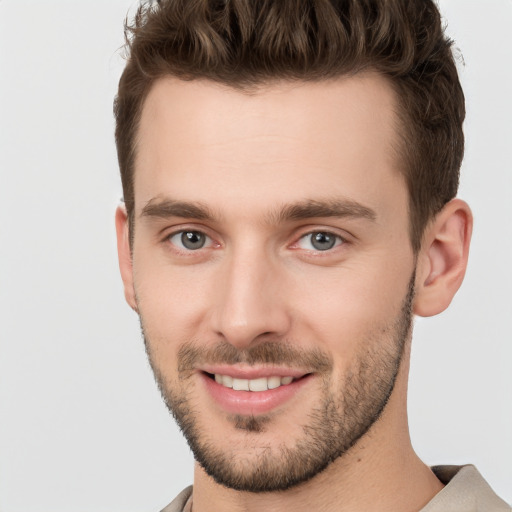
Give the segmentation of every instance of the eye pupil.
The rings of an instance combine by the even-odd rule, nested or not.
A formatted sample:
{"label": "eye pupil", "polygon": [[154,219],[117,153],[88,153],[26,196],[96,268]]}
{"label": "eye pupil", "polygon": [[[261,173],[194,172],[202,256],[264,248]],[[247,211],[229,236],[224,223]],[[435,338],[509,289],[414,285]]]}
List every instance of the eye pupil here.
{"label": "eye pupil", "polygon": [[199,232],[195,231],[184,231],[181,236],[181,241],[184,247],[191,250],[194,250],[202,248],[206,242],[205,235]]}
{"label": "eye pupil", "polygon": [[336,241],[336,237],[334,235],[324,232],[315,232],[317,233],[312,233],[311,238],[311,244],[316,250],[323,251],[331,249],[335,245]]}

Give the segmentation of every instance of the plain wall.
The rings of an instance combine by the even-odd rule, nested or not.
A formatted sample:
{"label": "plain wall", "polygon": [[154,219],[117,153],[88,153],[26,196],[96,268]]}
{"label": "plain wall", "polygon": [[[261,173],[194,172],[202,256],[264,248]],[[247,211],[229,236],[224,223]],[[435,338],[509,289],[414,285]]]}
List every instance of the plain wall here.
{"label": "plain wall", "polygon": [[[123,44],[122,24],[127,11],[136,5],[132,1],[2,0],[0,6],[0,512],[158,511],[192,480],[192,456],[157,393],[144,351],[136,315],[125,304],[117,265],[114,232],[114,211],[121,195],[113,137],[112,101],[122,66],[118,49]],[[445,0],[440,3],[450,33],[466,60],[460,71],[467,98],[467,151],[463,167],[460,195],[471,203],[475,217],[474,238],[466,281],[448,311],[435,318],[416,321],[410,388],[410,419],[413,444],[427,464],[475,464],[499,494],[512,503],[512,227],[512,94],[511,45],[512,7],[511,0]]]}

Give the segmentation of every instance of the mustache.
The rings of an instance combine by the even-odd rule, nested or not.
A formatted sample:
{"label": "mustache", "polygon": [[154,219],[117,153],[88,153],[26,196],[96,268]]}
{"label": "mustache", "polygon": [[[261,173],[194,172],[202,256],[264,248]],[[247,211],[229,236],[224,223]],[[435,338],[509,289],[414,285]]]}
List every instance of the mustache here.
{"label": "mustache", "polygon": [[333,361],[331,357],[322,351],[316,348],[309,350],[298,348],[286,342],[277,342],[273,341],[263,342],[243,349],[239,349],[225,341],[209,347],[191,341],[183,344],[178,351],[178,371],[182,373],[192,371],[202,364],[226,364],[231,365],[243,363],[250,365],[260,364],[303,368],[311,372],[324,372],[333,369]]}

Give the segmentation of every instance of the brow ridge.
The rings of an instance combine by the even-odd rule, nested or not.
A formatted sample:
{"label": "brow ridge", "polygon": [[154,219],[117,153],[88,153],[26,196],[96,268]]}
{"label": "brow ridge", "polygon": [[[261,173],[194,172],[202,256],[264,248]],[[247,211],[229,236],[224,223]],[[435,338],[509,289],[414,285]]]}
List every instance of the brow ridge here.
{"label": "brow ridge", "polygon": [[200,220],[213,220],[215,216],[209,207],[203,204],[196,202],[181,201],[168,198],[169,199],[152,198],[143,208],[140,215],[141,217],[156,218],[161,218],[163,219],[173,217],[193,218]]}
{"label": "brow ridge", "polygon": [[[345,217],[362,218],[375,221],[377,216],[374,210],[355,201],[335,198],[324,200],[307,200],[285,205],[281,207],[277,207],[267,215],[266,222],[270,224],[277,224],[289,221],[307,220],[311,218],[334,217],[341,218]],[[199,202],[180,201],[169,198],[153,198],[143,207],[140,216],[144,217],[163,218],[178,217],[212,221],[218,218],[209,207]]]}
{"label": "brow ridge", "polygon": [[336,199],[318,200],[308,200],[288,205],[276,210],[270,214],[269,222],[278,223],[286,221],[293,221],[321,217],[334,217],[341,218],[345,217],[362,218],[372,221],[376,220],[377,216],[374,210],[355,201],[351,200],[334,198]]}

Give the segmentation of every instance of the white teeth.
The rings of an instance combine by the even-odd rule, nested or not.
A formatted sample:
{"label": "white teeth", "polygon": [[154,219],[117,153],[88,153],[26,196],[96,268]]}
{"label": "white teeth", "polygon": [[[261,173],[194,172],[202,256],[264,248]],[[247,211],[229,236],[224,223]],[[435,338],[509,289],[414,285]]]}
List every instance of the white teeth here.
{"label": "white teeth", "polygon": [[243,379],[233,378],[232,386],[234,390],[240,391],[242,390],[249,391],[249,380],[245,379]]}
{"label": "white teeth", "polygon": [[268,389],[274,389],[280,386],[281,384],[281,378],[279,377],[269,377],[267,383]]}
{"label": "white teeth", "polygon": [[242,379],[236,378],[226,375],[215,374],[214,377],[216,382],[228,388],[231,388],[237,391],[250,391],[257,392],[275,389],[283,385],[288,385],[293,381],[293,377],[289,376],[281,377],[277,376],[257,378],[255,379]]}
{"label": "white teeth", "polygon": [[248,383],[250,391],[264,391],[268,389],[267,384],[268,379],[264,377],[265,378],[253,379],[249,380]]}
{"label": "white teeth", "polygon": [[223,375],[221,376],[222,382],[222,384],[226,387],[232,388],[233,386],[233,379],[231,376]]}

